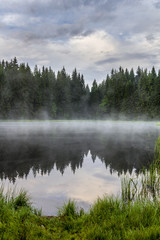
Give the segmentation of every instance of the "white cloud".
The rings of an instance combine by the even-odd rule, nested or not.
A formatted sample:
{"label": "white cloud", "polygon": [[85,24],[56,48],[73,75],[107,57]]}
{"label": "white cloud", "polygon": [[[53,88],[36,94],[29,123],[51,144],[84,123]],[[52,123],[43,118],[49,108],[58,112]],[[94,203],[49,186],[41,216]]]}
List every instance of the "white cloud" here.
{"label": "white cloud", "polygon": [[92,81],[100,75],[101,75],[101,71],[105,72],[104,66],[96,65],[96,62],[102,59],[107,55],[111,55],[116,53],[118,44],[113,37],[103,31],[98,31],[94,33],[87,36],[80,36],[74,37],[67,41],[65,43],[61,41],[57,42],[49,42],[47,46],[48,52],[48,56],[50,59],[53,58],[52,62],[57,69],[63,66],[70,72],[76,67],[81,73],[85,73],[90,72],[90,74],[87,74],[87,79]]}
{"label": "white cloud", "polygon": [[1,17],[1,23],[2,23],[10,27],[23,27],[27,28],[29,25],[33,24],[37,24],[41,22],[42,21],[40,17],[31,17],[26,15],[20,14],[8,13],[10,14],[5,14],[2,16]]}
{"label": "white cloud", "polygon": [[71,46],[69,47],[74,49],[74,53],[75,57],[79,58],[82,63],[84,63],[84,59],[87,63],[88,67],[94,63],[95,62],[99,60],[104,56],[106,52],[110,53],[115,52],[117,43],[116,42],[113,38],[113,37],[103,31],[99,31],[87,36],[73,37],[75,38],[70,39],[69,44]]}
{"label": "white cloud", "polygon": [[18,27],[16,26],[21,26],[21,27],[26,25],[26,22],[24,20],[23,15],[15,14],[7,14],[1,17],[1,22],[9,26],[13,26]]}

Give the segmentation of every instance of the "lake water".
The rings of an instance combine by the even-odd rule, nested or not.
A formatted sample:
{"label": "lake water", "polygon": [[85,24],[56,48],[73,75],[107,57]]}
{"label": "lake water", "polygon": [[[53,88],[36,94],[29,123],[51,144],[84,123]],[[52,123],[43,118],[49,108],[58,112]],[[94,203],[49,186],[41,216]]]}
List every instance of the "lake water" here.
{"label": "lake water", "polygon": [[61,206],[70,199],[76,200],[77,204],[87,210],[96,199],[105,195],[116,195],[120,194],[121,178],[121,174],[126,173],[138,173],[143,166],[147,168],[151,162],[153,158],[155,142],[160,133],[160,129],[155,122],[143,122],[99,121],[18,121],[0,122],[0,176],[1,182],[6,188],[16,186],[17,189],[23,188],[27,190],[32,199],[33,205],[43,210],[42,213],[46,215],[55,215],[57,212],[57,208]]}

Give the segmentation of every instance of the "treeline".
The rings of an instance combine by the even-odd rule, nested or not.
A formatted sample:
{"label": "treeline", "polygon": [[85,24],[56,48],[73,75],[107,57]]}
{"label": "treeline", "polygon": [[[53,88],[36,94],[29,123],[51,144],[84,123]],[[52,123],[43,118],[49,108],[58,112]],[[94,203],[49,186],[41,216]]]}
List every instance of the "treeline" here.
{"label": "treeline", "polygon": [[43,67],[40,71],[36,65],[33,72],[32,71],[28,64],[18,64],[17,59],[15,58],[9,62],[3,60],[0,64],[0,118],[6,119],[15,118],[49,118],[53,119],[60,118],[70,119],[71,118],[100,118],[108,116],[117,118],[120,115],[136,117],[144,115],[150,118],[158,117],[160,113],[160,70],[157,75],[154,66],[151,72],[149,72],[138,67],[138,68],[135,74],[133,70],[125,70],[120,67],[119,70],[112,70],[110,75],[107,75],[106,79],[99,84],[94,79],[91,89],[85,83],[83,75],[74,70],[71,76],[67,74],[64,68],[56,74],[51,67],[47,68]]}
{"label": "treeline", "polygon": [[124,70],[120,66],[119,71],[113,70],[112,69],[111,76],[107,76],[105,84],[105,95],[102,101],[101,105],[106,113],[121,113],[132,118],[135,117],[141,117],[141,116],[149,118],[158,118],[160,115],[160,69],[157,74],[154,67],[152,69],[149,73],[147,69],[143,69],[139,67],[138,68],[135,75],[133,68],[129,72],[128,69]]}

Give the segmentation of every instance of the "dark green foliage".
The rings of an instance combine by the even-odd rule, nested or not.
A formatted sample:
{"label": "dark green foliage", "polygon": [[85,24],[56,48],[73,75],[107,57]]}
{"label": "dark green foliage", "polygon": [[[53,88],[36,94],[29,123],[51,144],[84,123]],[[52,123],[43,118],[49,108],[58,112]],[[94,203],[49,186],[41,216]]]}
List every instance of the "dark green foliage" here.
{"label": "dark green foliage", "polygon": [[67,204],[64,204],[63,208],[59,210],[59,216],[67,217],[76,218],[78,216],[78,212],[76,208],[76,206],[74,202],[70,200]]}
{"label": "dark green foliage", "polygon": [[138,116],[145,116],[148,118],[159,117],[160,110],[159,107],[159,78],[156,73],[154,67],[153,67],[151,72],[147,73],[146,69],[144,70],[139,67],[138,68],[135,76],[133,69],[132,68],[130,72],[126,69],[125,71],[120,67],[119,71],[112,70],[111,77],[107,76],[106,85],[106,92],[104,97],[102,101],[102,104],[108,114],[114,113],[117,114],[123,114],[128,117],[135,118]]}
{"label": "dark green foliage", "polygon": [[29,208],[31,206],[30,199],[25,191],[21,191],[18,196],[15,197],[13,201],[13,206],[16,210],[17,209],[21,207],[27,207]]}
{"label": "dark green foliage", "polygon": [[33,73],[29,66],[22,63],[18,65],[16,57],[15,59],[8,63],[3,61],[0,64],[0,117],[5,119],[10,118],[18,119],[16,118],[29,118],[31,119],[38,118],[42,119],[47,118],[53,119],[58,118],[68,118],[84,116],[88,110],[87,108],[88,104],[89,94],[88,86],[85,86],[83,75],[77,74],[77,71],[75,69],[71,77],[67,74],[64,67],[60,72],[58,70],[57,77],[50,67],[49,69],[44,67],[40,70],[36,65]]}
{"label": "dark green foliage", "polygon": [[120,66],[119,71],[112,69],[110,77],[108,74],[106,80],[99,84],[94,79],[91,89],[85,84],[84,77],[78,73],[76,69],[75,69],[70,77],[66,72],[64,68],[55,75],[51,67],[47,68],[43,67],[41,71],[36,65],[33,72],[32,72],[28,64],[21,63],[20,66],[15,58],[9,62],[2,61],[0,64],[0,117],[5,119],[10,118],[29,118],[31,119],[38,118],[42,119],[47,118],[51,119],[62,118],[66,119],[77,118],[91,118],[118,117],[121,115],[130,118],[136,118],[142,115],[150,119],[159,117],[160,111],[160,70],[157,75],[154,66],[150,72],[145,69],[138,68],[135,75],[133,70],[124,69]]}

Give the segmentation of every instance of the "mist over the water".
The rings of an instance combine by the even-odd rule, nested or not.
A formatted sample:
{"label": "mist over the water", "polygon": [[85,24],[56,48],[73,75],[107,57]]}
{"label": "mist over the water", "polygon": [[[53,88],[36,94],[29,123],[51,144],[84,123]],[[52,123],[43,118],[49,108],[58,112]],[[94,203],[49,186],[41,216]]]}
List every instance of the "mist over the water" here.
{"label": "mist over the water", "polygon": [[[2,182],[10,182],[27,189],[35,201],[36,206],[42,206],[45,214],[50,215],[52,209],[45,208],[50,201],[49,207],[64,201],[71,197],[85,204],[89,204],[94,201],[97,197],[106,194],[117,194],[119,189],[120,180],[118,176],[126,172],[132,173],[134,171],[138,173],[143,167],[148,167],[153,159],[155,142],[159,135],[160,129],[155,122],[140,122],[118,121],[5,121],[0,123],[0,177]],[[89,192],[92,188],[92,194]],[[94,194],[91,198],[88,196]]]}

